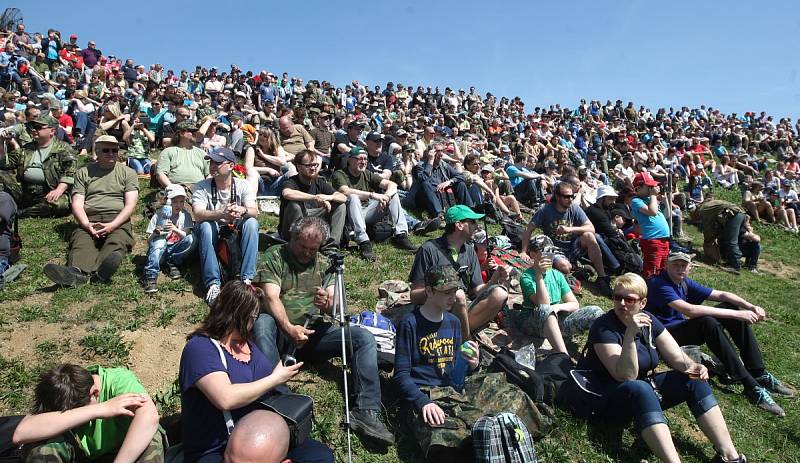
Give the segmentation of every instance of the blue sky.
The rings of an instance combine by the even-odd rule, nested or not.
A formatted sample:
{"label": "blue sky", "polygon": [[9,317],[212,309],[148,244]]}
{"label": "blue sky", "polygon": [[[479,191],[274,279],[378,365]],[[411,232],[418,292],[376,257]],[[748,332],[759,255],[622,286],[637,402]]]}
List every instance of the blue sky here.
{"label": "blue sky", "polygon": [[[797,59],[800,54],[800,5],[792,2],[696,1],[649,2],[643,1],[407,1],[307,1],[303,2],[174,0],[125,2],[76,0],[68,3],[46,0],[22,4],[23,13],[30,32],[58,28],[64,37],[77,32],[81,45],[93,38],[101,50],[149,64],[157,61],[172,69],[193,69],[195,64],[225,68],[235,62],[239,67],[331,81],[340,86],[354,79],[374,85],[390,81],[461,89],[474,85],[479,91],[521,98],[531,107],[559,103],[573,108],[580,99],[620,99],[654,107],[707,104],[727,112],[762,111],[778,116],[800,117],[800,87]],[[76,7],[65,12],[64,4]]]}

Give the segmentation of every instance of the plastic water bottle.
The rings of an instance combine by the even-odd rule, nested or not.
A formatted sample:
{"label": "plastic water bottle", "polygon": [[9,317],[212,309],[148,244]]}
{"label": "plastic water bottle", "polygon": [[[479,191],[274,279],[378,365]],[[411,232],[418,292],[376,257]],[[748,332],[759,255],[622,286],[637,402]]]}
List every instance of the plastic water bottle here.
{"label": "plastic water bottle", "polygon": [[168,233],[165,229],[166,224],[171,221],[172,213],[172,207],[170,203],[167,203],[160,209],[156,223],[156,227],[162,231],[162,235],[166,235]]}

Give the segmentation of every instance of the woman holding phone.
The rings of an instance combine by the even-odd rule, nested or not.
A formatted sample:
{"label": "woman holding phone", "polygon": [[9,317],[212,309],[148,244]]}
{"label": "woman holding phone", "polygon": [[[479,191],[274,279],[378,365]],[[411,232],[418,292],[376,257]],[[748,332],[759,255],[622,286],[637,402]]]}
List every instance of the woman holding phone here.
{"label": "woman holding phone", "polygon": [[[584,373],[589,379],[590,390],[600,396],[589,402],[591,410],[586,410],[591,419],[606,424],[614,423],[625,424],[633,420],[638,431],[653,453],[664,462],[679,462],[680,458],[675,447],[663,411],[685,402],[696,419],[700,428],[713,444],[717,454],[712,462],[747,462],[745,456],[738,453],[731,439],[725,420],[707,381],[708,373],[706,367],[689,359],[680,348],[674,339],[658,320],[643,312],[647,299],[647,285],[642,277],[633,273],[626,273],[615,280],[613,292],[614,308],[596,320],[590,330],[586,347],[574,373]],[[659,354],[672,370],[659,373],[654,371],[660,362]]]}

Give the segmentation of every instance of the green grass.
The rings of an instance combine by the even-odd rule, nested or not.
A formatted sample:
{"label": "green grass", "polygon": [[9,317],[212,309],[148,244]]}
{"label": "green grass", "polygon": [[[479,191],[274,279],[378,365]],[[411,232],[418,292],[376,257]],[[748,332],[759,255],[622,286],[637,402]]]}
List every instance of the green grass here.
{"label": "green grass", "polygon": [[[197,268],[191,269],[187,279],[173,282],[161,277],[157,295],[143,295],[138,281],[144,247],[143,230],[146,223],[137,216],[134,221],[140,239],[133,257],[125,259],[113,285],[92,285],[71,289],[53,289],[41,270],[47,262],[64,263],[68,236],[74,226],[71,219],[23,220],[20,225],[24,239],[23,260],[30,266],[14,284],[0,294],[0,338],[6,338],[19,328],[36,335],[39,328],[56,327],[60,331],[57,340],[36,340],[28,353],[11,350],[0,354],[0,407],[6,412],[24,412],[29,408],[31,389],[39,372],[61,359],[79,364],[129,365],[132,346],[124,340],[125,333],[162,327],[179,337],[206,316],[208,309],[199,297]],[[715,288],[733,291],[766,308],[770,319],[754,327],[768,366],[780,379],[800,386],[800,286],[797,279],[800,269],[795,260],[800,253],[800,239],[772,226],[756,225],[764,243],[763,259],[786,267],[780,276],[771,274],[735,276],[705,265],[693,270],[693,278]],[[788,415],[777,419],[749,404],[735,386],[729,390],[714,386],[737,446],[754,461],[779,462],[800,462],[800,404],[795,400],[777,399]],[[628,429],[621,436],[588,426],[559,411],[559,426],[535,445],[541,462],[623,462],[656,461],[643,442]],[[307,367],[291,387],[314,397],[316,410],[313,435],[333,447],[340,462],[346,454],[346,437],[341,427],[343,404],[340,387],[341,373],[337,360]],[[386,279],[406,280],[414,255],[399,252],[388,244],[377,245],[378,263],[366,263],[350,252],[346,259],[346,284],[350,312],[372,309],[377,301],[377,284]],[[399,426],[395,406],[389,405],[388,425],[398,434],[398,445],[383,452],[367,448],[353,436],[355,462],[421,462],[416,442]],[[685,462],[704,462],[714,454],[710,444],[700,436],[685,405],[667,412],[675,440]],[[179,395],[169,379],[160,390],[151,391],[163,415],[180,411]],[[610,308],[610,302],[585,291],[581,302]],[[272,216],[261,218],[262,230],[274,231],[278,222]],[[692,225],[685,228],[699,248],[703,236]],[[382,376],[385,403],[393,403],[387,385],[389,376]],[[718,191],[718,197],[738,201],[738,192]],[[142,198],[151,191],[142,183]],[[416,244],[422,244],[423,238],[411,237]]]}

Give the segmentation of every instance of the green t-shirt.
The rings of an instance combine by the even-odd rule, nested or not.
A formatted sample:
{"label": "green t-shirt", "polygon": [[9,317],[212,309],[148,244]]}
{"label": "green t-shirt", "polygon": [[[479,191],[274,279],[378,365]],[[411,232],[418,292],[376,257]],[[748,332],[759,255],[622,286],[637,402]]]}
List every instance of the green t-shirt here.
{"label": "green t-shirt", "polygon": [[133,170],[121,163],[116,163],[113,169],[102,169],[98,163],[92,163],[77,170],[73,187],[72,194],[80,194],[84,196],[84,209],[88,217],[107,215],[115,215],[122,211],[124,204],[124,196],[127,191],[138,191],[138,179],[136,174]]}
{"label": "green t-shirt", "polygon": [[[343,186],[363,191],[372,192],[377,192],[381,191],[380,185],[383,179],[377,174],[366,170],[353,177],[346,168],[335,171],[331,178],[331,183],[334,189],[338,191]],[[362,201],[362,203],[368,203],[368,201]]]}
{"label": "green t-shirt", "polygon": [[49,157],[53,145],[52,143],[43,148],[38,148],[33,151],[33,155],[29,164],[23,173],[23,179],[26,183],[38,185],[47,185],[43,168],[44,163]]}
{"label": "green t-shirt", "polygon": [[[549,296],[551,304],[556,304],[561,302],[563,297],[571,291],[571,290],[564,275],[559,271],[552,268],[545,273],[543,280]],[[524,271],[520,279],[520,284],[523,294],[523,307],[528,308],[533,308],[533,304],[530,300],[530,296],[537,293],[537,287],[535,278],[536,272],[535,268],[530,268]]]}
{"label": "green t-shirt", "polygon": [[209,174],[209,162],[205,159],[206,155],[205,151],[197,147],[186,149],[176,146],[165,148],[160,154],[157,165],[158,172],[165,173],[172,183],[187,184],[194,184],[206,178]]}
{"label": "green t-shirt", "polygon": [[[91,459],[107,454],[118,451],[124,440],[131,422],[132,418],[125,416],[119,416],[114,418],[98,419],[76,428],[72,431],[86,455]],[[98,402],[104,402],[125,393],[143,393],[147,392],[138,379],[130,370],[123,368],[111,368],[107,369],[97,366],[87,368],[90,373],[99,375],[101,386]]]}
{"label": "green t-shirt", "polygon": [[[284,306],[289,321],[294,324],[303,324],[304,316],[313,306],[313,300],[316,293],[316,287],[323,287],[323,279],[327,264],[318,257],[311,263],[307,265],[301,264],[294,259],[287,244],[270,247],[263,255],[257,269],[257,273],[252,282],[257,283],[270,283],[280,286],[280,298]],[[333,285],[332,280],[328,286]]]}

